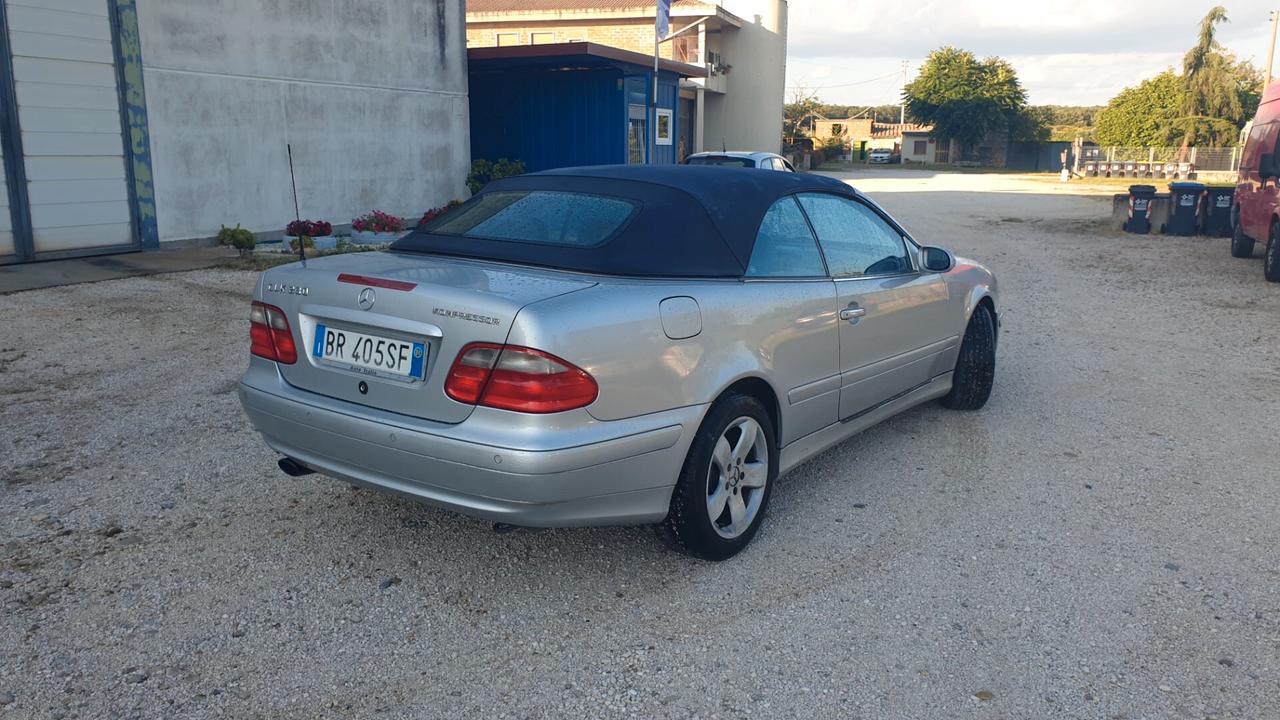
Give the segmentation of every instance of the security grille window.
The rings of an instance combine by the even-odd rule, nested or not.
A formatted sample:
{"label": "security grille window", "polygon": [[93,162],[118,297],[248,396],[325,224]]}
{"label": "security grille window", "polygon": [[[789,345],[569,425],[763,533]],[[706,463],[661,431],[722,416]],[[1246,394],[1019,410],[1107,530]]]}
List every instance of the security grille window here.
{"label": "security grille window", "polygon": [[698,35],[686,35],[677,37],[672,43],[673,57],[676,61],[691,64],[697,64],[700,59],[699,52]]}
{"label": "security grille window", "polygon": [[913,146],[913,154],[918,155],[925,155],[927,152],[927,141],[921,140],[915,140]]}
{"label": "security grille window", "polygon": [[900,234],[869,208],[858,202],[838,196],[819,194],[802,194],[798,198],[816,233],[832,277],[843,278],[900,274],[911,271],[911,265],[904,242]]}
{"label": "security grille window", "polygon": [[631,105],[629,109],[628,140],[628,164],[645,164],[647,160],[648,134],[647,109],[643,106]]}

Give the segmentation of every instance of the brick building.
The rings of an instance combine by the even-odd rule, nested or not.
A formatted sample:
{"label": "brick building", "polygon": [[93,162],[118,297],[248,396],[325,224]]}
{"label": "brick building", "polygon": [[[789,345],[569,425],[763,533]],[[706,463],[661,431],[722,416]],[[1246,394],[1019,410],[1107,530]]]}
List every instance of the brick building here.
{"label": "brick building", "polygon": [[[778,150],[781,142],[786,48],[787,0],[770,0],[767,13],[746,21],[714,3],[695,0],[672,0],[669,37],[658,45],[661,58],[706,69],[706,76],[681,79],[679,87],[677,148],[681,156],[707,149]],[[655,3],[642,0],[467,0],[467,43],[469,48],[586,42],[653,56]]]}
{"label": "brick building", "polygon": [[[929,135],[932,131],[932,126],[909,123],[882,123],[869,118],[844,118],[838,119],[818,118],[813,121],[813,139],[824,144],[832,138],[841,139],[846,150],[854,159],[864,159],[870,150],[880,148],[900,150],[905,161],[933,162],[934,142]],[[923,139],[924,147],[918,146]]]}

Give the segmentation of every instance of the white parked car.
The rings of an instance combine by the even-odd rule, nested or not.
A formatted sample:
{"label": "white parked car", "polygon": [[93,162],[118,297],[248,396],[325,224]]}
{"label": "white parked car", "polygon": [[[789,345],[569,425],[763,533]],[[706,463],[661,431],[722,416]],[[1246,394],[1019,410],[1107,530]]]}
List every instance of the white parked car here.
{"label": "white parked car", "polygon": [[893,149],[887,148],[877,148],[871,150],[868,156],[869,162],[873,164],[888,164],[900,162],[900,156]]}
{"label": "white parked car", "polygon": [[697,153],[687,157],[683,164],[692,165],[709,165],[731,167],[753,168],[789,172],[795,172],[794,168],[790,162],[783,157],[774,153],[764,152],[735,151]]}

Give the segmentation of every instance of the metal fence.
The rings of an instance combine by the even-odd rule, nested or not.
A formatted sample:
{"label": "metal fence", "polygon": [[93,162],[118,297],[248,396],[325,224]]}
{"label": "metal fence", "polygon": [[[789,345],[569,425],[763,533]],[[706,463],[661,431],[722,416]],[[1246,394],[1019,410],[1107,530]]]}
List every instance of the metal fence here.
{"label": "metal fence", "polygon": [[1076,168],[1077,172],[1089,176],[1151,177],[1184,178],[1195,172],[1234,172],[1238,170],[1241,147],[1217,148],[1146,148],[1124,147],[1085,147]]}

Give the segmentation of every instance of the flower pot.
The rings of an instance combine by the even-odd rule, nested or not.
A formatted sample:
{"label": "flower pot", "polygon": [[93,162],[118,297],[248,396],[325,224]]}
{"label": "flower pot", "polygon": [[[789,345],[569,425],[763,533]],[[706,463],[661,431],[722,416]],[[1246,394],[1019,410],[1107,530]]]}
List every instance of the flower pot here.
{"label": "flower pot", "polygon": [[[337,236],[333,235],[315,236],[311,237],[312,247],[316,250],[330,250],[336,248],[337,244]],[[292,236],[285,236],[284,241],[280,244],[281,252],[292,252],[296,254],[297,248],[295,244],[299,238]]]}
{"label": "flower pot", "polygon": [[352,230],[350,243],[362,245],[371,245],[388,244],[394,241],[400,237],[402,233],[396,232],[381,232],[359,231]]}

